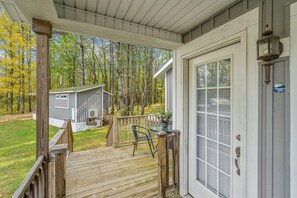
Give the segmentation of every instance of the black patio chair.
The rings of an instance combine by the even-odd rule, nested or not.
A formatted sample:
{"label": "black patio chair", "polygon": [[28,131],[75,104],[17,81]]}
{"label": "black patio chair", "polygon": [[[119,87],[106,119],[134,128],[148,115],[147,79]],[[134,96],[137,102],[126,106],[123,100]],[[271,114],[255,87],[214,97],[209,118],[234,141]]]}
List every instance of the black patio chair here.
{"label": "black patio chair", "polygon": [[155,148],[153,142],[150,130],[144,127],[136,125],[132,125],[132,129],[133,133],[135,139],[133,152],[132,156],[134,156],[135,151],[137,148],[139,140],[140,141],[147,141],[149,145],[150,150],[153,158],[154,158],[154,152]]}

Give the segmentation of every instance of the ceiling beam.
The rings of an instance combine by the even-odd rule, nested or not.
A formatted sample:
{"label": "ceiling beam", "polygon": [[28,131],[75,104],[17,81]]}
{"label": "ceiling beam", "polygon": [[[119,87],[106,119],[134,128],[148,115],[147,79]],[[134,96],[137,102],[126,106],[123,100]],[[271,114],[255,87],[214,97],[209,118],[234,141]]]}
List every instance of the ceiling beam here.
{"label": "ceiling beam", "polygon": [[68,6],[63,5],[56,3],[54,3],[58,17],[62,19],[66,19],[81,22],[99,26],[120,31],[122,31],[133,34],[141,35],[145,37],[150,37],[164,40],[178,43],[182,43],[182,35],[172,32],[166,31],[159,29],[130,22],[110,17],[79,9]]}

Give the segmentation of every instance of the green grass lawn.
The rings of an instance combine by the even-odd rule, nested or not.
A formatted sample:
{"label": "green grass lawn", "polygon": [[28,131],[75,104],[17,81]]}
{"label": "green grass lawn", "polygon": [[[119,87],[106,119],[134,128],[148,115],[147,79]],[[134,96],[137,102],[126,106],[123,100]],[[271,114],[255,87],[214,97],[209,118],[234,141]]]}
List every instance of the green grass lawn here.
{"label": "green grass lawn", "polygon": [[[0,197],[11,197],[14,192],[18,187],[33,165],[35,161],[35,152],[36,148],[35,137],[35,121],[30,119],[31,120],[18,120],[10,122],[1,123],[0,126]],[[105,146],[105,135],[108,127],[102,127],[98,129],[94,129],[83,132],[78,133],[74,133],[74,151],[85,150]],[[50,126],[50,137],[51,139],[58,130],[58,128]]]}

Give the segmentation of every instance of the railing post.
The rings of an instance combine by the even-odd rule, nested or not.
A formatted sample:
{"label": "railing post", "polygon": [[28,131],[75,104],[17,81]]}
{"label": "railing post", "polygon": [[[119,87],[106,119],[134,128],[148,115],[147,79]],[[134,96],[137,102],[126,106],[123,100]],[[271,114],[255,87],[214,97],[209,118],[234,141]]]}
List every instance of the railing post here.
{"label": "railing post", "polygon": [[71,121],[69,118],[68,123],[68,148],[69,152],[73,152],[73,143],[74,141],[72,128]]}
{"label": "railing post", "polygon": [[54,187],[54,194],[52,194],[52,196],[57,198],[60,197],[65,197],[66,195],[66,156],[68,151],[67,147],[69,146],[66,144],[59,144],[55,146],[51,152],[54,156],[54,181],[50,181],[53,182],[54,182],[55,186]]}
{"label": "railing post", "polygon": [[173,150],[174,156],[174,177],[175,185],[174,183],[177,193],[179,193],[179,186],[180,188],[179,181],[180,170],[179,167],[180,159],[179,155],[180,149],[180,131],[176,130],[173,131],[174,137],[174,152]]}
{"label": "railing post", "polygon": [[166,181],[167,175],[167,162],[166,158],[167,148],[167,133],[165,132],[159,132],[158,134],[157,132],[158,140],[158,197],[163,198],[167,197],[166,196],[166,189],[167,185]]}
{"label": "railing post", "polygon": [[54,155],[51,151],[49,155],[48,173],[49,180],[48,185],[48,197],[50,198],[54,198],[55,196],[55,153]]}
{"label": "railing post", "polygon": [[119,133],[118,131],[118,127],[117,124],[118,126],[118,121],[117,117],[113,117],[113,132],[112,130],[113,136],[113,147],[115,147],[115,149],[118,145],[119,141],[118,137]]}

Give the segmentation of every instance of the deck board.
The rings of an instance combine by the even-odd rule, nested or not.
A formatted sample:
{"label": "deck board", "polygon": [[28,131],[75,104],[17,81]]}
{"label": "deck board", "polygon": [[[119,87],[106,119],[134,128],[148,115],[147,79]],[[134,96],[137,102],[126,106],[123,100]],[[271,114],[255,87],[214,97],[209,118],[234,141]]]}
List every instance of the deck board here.
{"label": "deck board", "polygon": [[[158,177],[157,158],[152,158],[147,144],[140,144],[133,158],[132,155],[133,146],[128,146],[116,148],[100,148],[96,149],[71,153],[67,159],[66,180],[66,194],[68,198],[77,197],[112,197],[117,198],[132,197],[136,198],[141,197],[157,197],[158,184],[157,175]],[[174,192],[168,192],[168,197],[177,197]]]}

